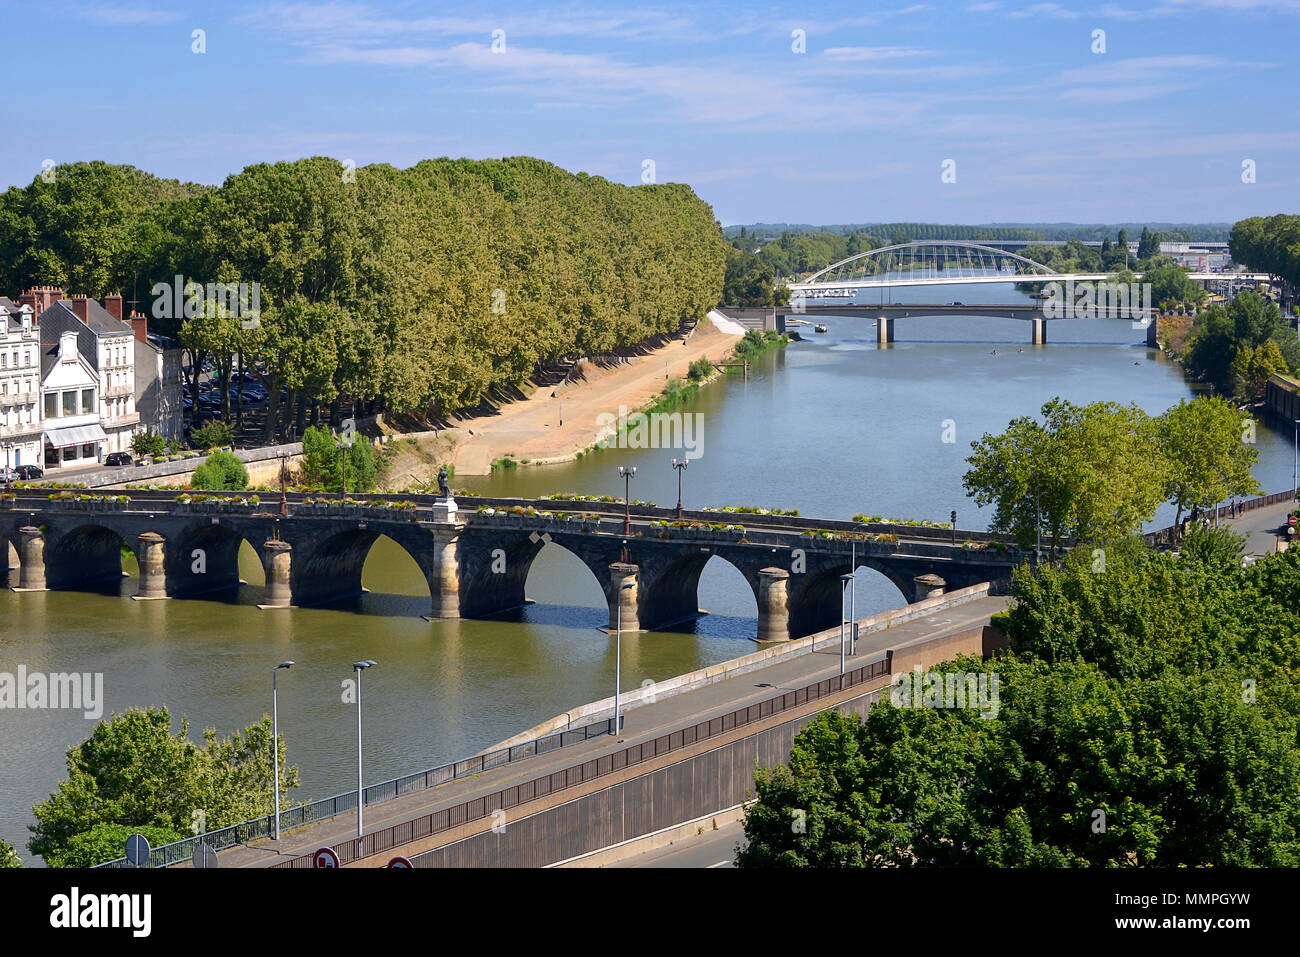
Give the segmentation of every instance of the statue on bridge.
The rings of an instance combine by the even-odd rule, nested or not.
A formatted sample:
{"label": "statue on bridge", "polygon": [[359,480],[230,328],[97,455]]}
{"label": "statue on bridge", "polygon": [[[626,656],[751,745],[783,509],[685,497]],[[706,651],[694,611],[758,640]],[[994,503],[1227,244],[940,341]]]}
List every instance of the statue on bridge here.
{"label": "statue on bridge", "polygon": [[441,467],[437,477],[441,496],[448,499],[451,499],[451,491],[449,485],[447,469],[445,465]]}

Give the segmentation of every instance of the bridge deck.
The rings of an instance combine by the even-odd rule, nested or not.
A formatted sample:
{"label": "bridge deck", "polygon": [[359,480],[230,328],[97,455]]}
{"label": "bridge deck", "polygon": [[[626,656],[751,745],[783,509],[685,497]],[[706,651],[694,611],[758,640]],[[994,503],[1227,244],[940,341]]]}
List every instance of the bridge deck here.
{"label": "bridge deck", "polygon": [[[366,808],[367,833],[470,800],[621,749],[628,746],[809,684],[839,672],[838,642],[786,661],[632,709],[625,713],[625,733],[621,738],[603,737],[494,769],[473,778],[465,779]],[[917,639],[948,636],[988,622],[991,615],[1007,608],[1007,598],[998,596],[982,598],[866,636],[859,640],[858,654],[848,660],[850,671],[892,648]],[[222,867],[267,867],[313,851],[318,847],[355,837],[355,822],[350,814],[285,835],[280,842],[267,841],[220,852]],[[380,857],[405,853],[400,846]],[[829,639],[838,635],[837,629],[821,633]]]}

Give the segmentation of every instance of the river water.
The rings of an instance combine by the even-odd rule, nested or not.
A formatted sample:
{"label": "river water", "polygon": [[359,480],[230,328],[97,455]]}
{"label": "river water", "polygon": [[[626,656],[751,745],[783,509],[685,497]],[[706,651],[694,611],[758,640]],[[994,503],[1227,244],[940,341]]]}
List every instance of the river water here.
{"label": "river water", "polygon": [[[297,799],[312,800],[356,786],[355,706],[342,701],[341,684],[356,659],[378,661],[363,679],[366,781],[372,783],[468,755],[574,706],[613,694],[614,649],[601,590],[583,564],[556,545],[545,547],[531,571],[527,593],[538,603],[504,620],[425,623],[429,592],[415,564],[398,546],[381,538],[367,561],[363,580],[370,593],[341,608],[259,611],[262,571],[247,544],[240,565],[248,586],[224,600],[134,602],[117,594],[0,592],[0,672],[102,672],[105,715],[133,706],[167,705],[175,718],[186,715],[194,738],[207,726],[225,735],[270,713],[270,669],[285,658],[298,663],[279,680],[279,718],[290,761],[301,769]],[[956,508],[960,527],[985,528],[987,517],[966,498],[960,483],[970,442],[1059,395],[1079,403],[1105,399],[1136,403],[1153,414],[1194,393],[1176,367],[1142,345],[1143,333],[1120,321],[1053,321],[1047,347],[1029,347],[1027,322],[963,317],[900,320],[892,347],[877,349],[870,319],[828,317],[828,332],[762,355],[744,378],[738,371],[703,389],[683,411],[697,415],[697,452],[683,477],[686,506],[742,504],[796,508],[804,515],[849,518],[856,512],[942,521]],[[623,648],[623,687],[661,679],[754,651],[755,602],[739,573],[716,558],[701,577],[699,605],[711,612],[688,631],[627,636]],[[94,729],[81,712],[0,710],[0,838],[24,845],[33,806],[65,776],[64,753]],[[457,478],[455,484],[484,494],[533,496],[557,491],[622,495],[617,465],[635,465],[632,497],[674,505],[678,480],[669,459],[683,450],[610,448],[572,464]],[[1269,492],[1289,487],[1292,479],[1292,439],[1261,426],[1256,477]],[[864,569],[856,586],[856,612],[861,615],[902,604],[902,596],[883,577]],[[1012,301],[1007,291],[932,288],[910,299],[892,292],[887,301]],[[1173,510],[1162,509],[1155,524],[1169,524]]]}

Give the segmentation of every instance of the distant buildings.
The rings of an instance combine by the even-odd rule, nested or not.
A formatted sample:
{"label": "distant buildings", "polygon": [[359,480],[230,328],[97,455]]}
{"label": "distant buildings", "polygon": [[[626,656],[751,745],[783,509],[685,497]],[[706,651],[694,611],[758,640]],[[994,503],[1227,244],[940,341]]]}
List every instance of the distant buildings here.
{"label": "distant buildings", "polygon": [[129,451],[133,435],[147,427],[173,439],[181,436],[180,350],[173,342],[148,333],[144,316],[124,317],[122,296],[108,295],[102,304],[86,296],[64,297],[62,288],[38,287],[21,295],[16,303],[0,296],[0,330],[0,440],[9,447],[8,464],[36,464],[47,470],[102,460],[110,453]]}

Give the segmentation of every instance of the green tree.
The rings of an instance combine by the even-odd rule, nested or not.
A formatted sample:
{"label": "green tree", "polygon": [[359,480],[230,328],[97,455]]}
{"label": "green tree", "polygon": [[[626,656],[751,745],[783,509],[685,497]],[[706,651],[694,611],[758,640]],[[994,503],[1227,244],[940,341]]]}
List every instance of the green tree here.
{"label": "green tree", "polygon": [[1013,536],[1023,548],[1032,545],[1040,528],[1056,552],[1065,537],[1091,541],[1124,537],[1154,515],[1164,480],[1162,468],[1152,463],[1149,450],[1154,441],[1154,424],[1138,407],[1099,402],[1080,407],[1057,397],[1042,407],[1043,423],[1024,417],[1013,420],[1002,435],[988,435],[972,444],[973,453],[967,460],[971,467],[962,478],[966,488],[978,505],[996,505],[990,529]]}
{"label": "green tree", "polygon": [[125,856],[126,839],[138,832],[148,840],[151,848],[155,848],[182,840],[186,835],[171,829],[144,825],[134,826],[100,823],[83,832],[72,837],[66,845],[47,855],[45,861],[48,867],[61,867],[87,868]]}
{"label": "green tree", "polygon": [[246,467],[233,453],[218,449],[211,452],[204,464],[195,469],[190,484],[194,489],[213,490],[241,490],[247,488],[249,476]]}
{"label": "green tree", "polygon": [[219,420],[215,420],[191,430],[190,438],[194,445],[201,449],[206,451],[229,445],[233,440],[233,428],[229,423]]}
{"label": "green tree", "polygon": [[[182,834],[190,834],[196,811],[202,811],[208,829],[219,828],[271,812],[273,804],[270,716],[223,741],[212,729],[204,731],[202,747],[188,740],[188,721],[182,717],[179,731],[173,735],[171,715],[164,709],[132,709],[99,722],[89,738],[67,751],[68,776],[48,799],[33,808],[37,823],[27,847],[50,863],[68,850],[75,838],[100,825],[119,825],[131,828],[154,827]],[[286,765],[283,738],[276,743],[280,751],[281,789],[297,787],[297,769]]]}
{"label": "green tree", "polygon": [[1180,545],[1180,555],[1186,562],[1197,562],[1208,567],[1221,569],[1239,566],[1245,547],[1245,539],[1235,533],[1227,526],[1194,526],[1184,535]]}
{"label": "green tree", "polygon": [[166,443],[162,435],[147,429],[143,432],[136,433],[131,439],[131,449],[135,456],[142,457],[162,455],[166,450]]}
{"label": "green tree", "polygon": [[[343,483],[343,451],[338,447],[339,438],[327,430],[309,426],[303,437],[303,455],[301,466],[304,479],[309,485],[321,487],[329,491],[340,491]],[[347,483],[350,491],[373,491],[377,476],[377,466],[372,448],[367,441],[354,438],[347,450]]]}
{"label": "green tree", "polygon": [[22,861],[14,847],[7,842],[0,840],[0,869],[13,868],[19,868],[23,866]]}
{"label": "green tree", "polygon": [[1233,496],[1255,494],[1261,491],[1251,472],[1259,456],[1253,442],[1253,419],[1224,398],[1202,398],[1183,400],[1156,418],[1156,432],[1165,475],[1164,498],[1177,506],[1175,525],[1181,524],[1184,511],[1192,508],[1207,509]]}

